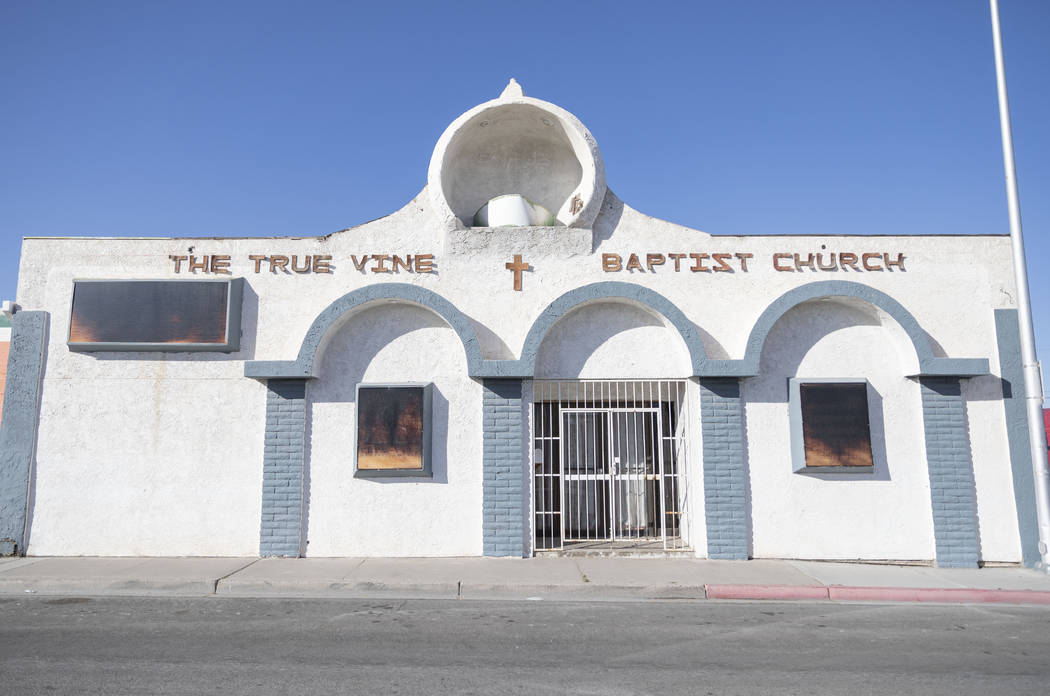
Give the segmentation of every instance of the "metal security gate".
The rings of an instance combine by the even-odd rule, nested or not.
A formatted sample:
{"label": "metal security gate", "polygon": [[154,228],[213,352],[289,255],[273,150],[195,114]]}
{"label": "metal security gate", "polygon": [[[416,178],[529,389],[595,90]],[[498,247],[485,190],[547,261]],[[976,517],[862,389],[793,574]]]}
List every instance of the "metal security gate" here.
{"label": "metal security gate", "polygon": [[570,548],[620,548],[643,547],[669,549],[682,547],[682,487],[678,469],[684,444],[682,412],[685,388],[684,381],[534,381],[534,464],[533,493],[536,551]]}

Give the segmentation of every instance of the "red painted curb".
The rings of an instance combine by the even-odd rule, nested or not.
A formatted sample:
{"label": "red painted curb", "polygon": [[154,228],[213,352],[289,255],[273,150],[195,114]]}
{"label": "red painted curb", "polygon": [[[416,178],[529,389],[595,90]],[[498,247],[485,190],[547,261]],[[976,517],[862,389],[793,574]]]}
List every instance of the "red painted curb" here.
{"label": "red painted curb", "polygon": [[958,603],[997,603],[1050,605],[1050,591],[955,588],[926,588],[814,586],[720,584],[705,585],[707,599],[755,600],[825,600],[850,601],[913,602]]}
{"label": "red painted curb", "polygon": [[742,599],[765,600],[821,599],[825,600],[829,598],[828,588],[821,586],[763,585],[721,584],[709,584],[705,586],[707,599]]}
{"label": "red painted curb", "polygon": [[1005,603],[1028,604],[1050,604],[1050,591],[953,588],[905,588],[883,587],[833,587],[828,588],[831,600],[858,601],[932,602],[949,603]]}

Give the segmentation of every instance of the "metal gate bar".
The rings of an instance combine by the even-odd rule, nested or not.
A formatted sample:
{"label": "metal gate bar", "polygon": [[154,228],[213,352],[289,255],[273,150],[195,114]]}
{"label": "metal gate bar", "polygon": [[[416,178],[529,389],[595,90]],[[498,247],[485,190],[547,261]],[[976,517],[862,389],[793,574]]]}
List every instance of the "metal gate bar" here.
{"label": "metal gate bar", "polygon": [[683,490],[679,468],[685,444],[685,382],[673,380],[624,381],[594,380],[558,381],[534,381],[533,441],[534,445],[533,501],[535,550],[561,550],[568,546],[658,545],[665,549],[683,548],[682,530]]}

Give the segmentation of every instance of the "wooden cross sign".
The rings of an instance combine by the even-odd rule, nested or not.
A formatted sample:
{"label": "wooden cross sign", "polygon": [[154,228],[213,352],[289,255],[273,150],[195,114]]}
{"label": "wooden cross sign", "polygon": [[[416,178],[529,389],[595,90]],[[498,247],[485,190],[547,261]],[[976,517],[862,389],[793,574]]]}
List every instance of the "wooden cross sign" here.
{"label": "wooden cross sign", "polygon": [[506,269],[513,271],[514,275],[513,288],[516,291],[522,291],[523,281],[522,271],[531,270],[531,266],[522,260],[521,254],[515,254],[513,258],[513,262],[507,262],[505,265]]}

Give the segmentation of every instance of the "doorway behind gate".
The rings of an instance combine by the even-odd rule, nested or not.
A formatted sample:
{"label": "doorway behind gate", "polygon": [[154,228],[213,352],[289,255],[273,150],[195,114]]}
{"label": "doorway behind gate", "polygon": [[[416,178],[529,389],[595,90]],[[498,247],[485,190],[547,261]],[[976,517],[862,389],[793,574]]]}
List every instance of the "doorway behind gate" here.
{"label": "doorway behind gate", "polygon": [[684,549],[682,524],[685,492],[679,466],[685,461],[685,382],[669,380],[626,381],[534,381],[533,444],[533,502],[536,551],[575,549]]}

